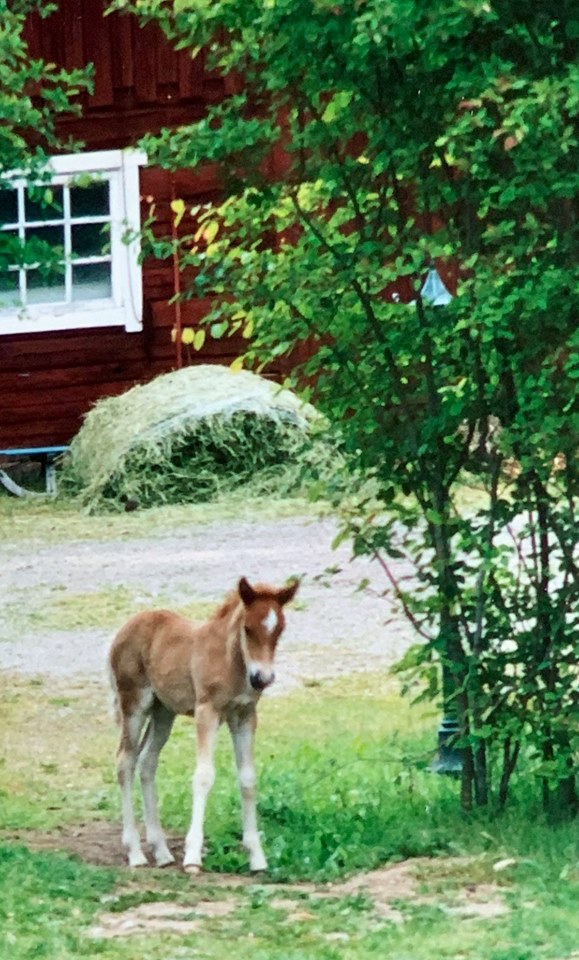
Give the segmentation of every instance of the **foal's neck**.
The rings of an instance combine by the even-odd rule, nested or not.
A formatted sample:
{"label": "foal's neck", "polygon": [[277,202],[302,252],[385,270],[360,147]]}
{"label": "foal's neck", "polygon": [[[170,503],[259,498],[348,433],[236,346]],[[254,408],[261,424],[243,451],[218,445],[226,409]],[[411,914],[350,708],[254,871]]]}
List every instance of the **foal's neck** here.
{"label": "foal's neck", "polygon": [[243,604],[240,602],[235,608],[229,619],[227,626],[227,635],[226,644],[227,658],[231,667],[244,667],[245,661],[242,637],[244,630],[243,616],[244,610]]}

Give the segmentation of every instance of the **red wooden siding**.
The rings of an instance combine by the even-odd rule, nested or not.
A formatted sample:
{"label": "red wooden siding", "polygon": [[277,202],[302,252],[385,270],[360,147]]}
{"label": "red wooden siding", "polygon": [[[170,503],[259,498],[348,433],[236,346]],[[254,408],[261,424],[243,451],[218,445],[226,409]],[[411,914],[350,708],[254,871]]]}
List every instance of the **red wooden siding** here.
{"label": "red wooden siding", "polygon": [[[176,52],[153,25],[141,30],[133,17],[119,15],[103,16],[107,0],[59,0],[59,10],[45,21],[33,15],[27,23],[30,54],[69,68],[95,62],[95,93],[82,97],[82,116],[60,121],[60,132],[83,141],[89,150],[121,148],[132,145],[145,133],[191,121],[202,116],[208,103],[218,100],[229,91],[226,82],[206,70],[203,53],[192,59],[186,51]],[[99,397],[116,394],[175,367],[176,353],[171,338],[175,307],[168,303],[174,292],[172,262],[147,261],[143,267],[143,331],[129,334],[122,327],[26,334],[0,335],[0,448],[67,444],[77,432],[88,409]],[[214,169],[172,175],[158,169],[142,168],[140,178],[143,216],[147,216],[150,196],[155,200],[159,232],[170,233],[172,195],[194,204],[219,197],[219,186]],[[232,338],[216,342],[208,340],[200,354],[183,349],[183,362],[230,362],[240,352],[241,340]],[[204,300],[192,300],[182,305],[182,321],[185,326],[197,325],[209,305]],[[282,373],[279,366],[271,374]]]}
{"label": "red wooden siding", "polygon": [[82,115],[80,119],[73,117],[60,122],[60,131],[83,140],[89,149],[103,149],[134,144],[144,133],[187,122],[202,116],[207,103],[221,99],[225,91],[225,81],[206,70],[203,51],[193,60],[187,50],[175,51],[155,25],[140,27],[134,17],[117,13],[104,16],[109,0],[59,0],[58,10],[44,21],[37,14],[28,18],[27,37],[31,55],[70,68],[94,63],[94,91],[81,97]]}

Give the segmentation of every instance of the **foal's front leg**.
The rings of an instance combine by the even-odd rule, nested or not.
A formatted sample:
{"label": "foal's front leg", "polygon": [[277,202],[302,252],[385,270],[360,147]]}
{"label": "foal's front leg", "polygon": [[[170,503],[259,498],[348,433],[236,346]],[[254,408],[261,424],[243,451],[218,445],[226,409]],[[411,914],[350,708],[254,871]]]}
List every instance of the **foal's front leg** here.
{"label": "foal's front leg", "polygon": [[203,829],[206,801],[214,781],[214,765],[213,758],[216,738],[220,723],[220,715],[210,704],[201,704],[196,711],[197,757],[196,767],[192,782],[193,790],[193,801],[192,820],[186,838],[185,845],[184,866],[190,873],[198,872],[202,863]]}
{"label": "foal's front leg", "polygon": [[257,824],[255,785],[256,780],[253,750],[254,740],[257,721],[255,710],[251,709],[247,714],[234,715],[230,718],[229,725],[233,741],[241,795],[242,808],[243,844],[249,854],[250,864],[250,870],[259,871],[267,869],[267,862],[262,847]]}

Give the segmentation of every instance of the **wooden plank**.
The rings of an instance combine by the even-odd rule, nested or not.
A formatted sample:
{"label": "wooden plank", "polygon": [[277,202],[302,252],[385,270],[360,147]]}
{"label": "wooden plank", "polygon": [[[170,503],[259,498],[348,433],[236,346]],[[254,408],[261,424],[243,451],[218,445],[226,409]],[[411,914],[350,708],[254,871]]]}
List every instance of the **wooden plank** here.
{"label": "wooden plank", "polygon": [[156,47],[159,41],[158,28],[150,24],[135,32],[135,91],[136,101],[141,104],[157,103],[157,87],[158,85]]}
{"label": "wooden plank", "polygon": [[[60,0],[59,10],[63,43],[63,54],[62,65],[68,70],[85,67],[83,36],[83,5],[82,0]],[[48,25],[51,25],[49,20]]]}
{"label": "wooden plank", "polygon": [[0,422],[4,425],[23,423],[38,418],[41,422],[50,420],[52,416],[61,414],[65,410],[68,415],[78,415],[87,411],[99,398],[107,396],[116,396],[133,387],[136,381],[120,381],[118,382],[87,385],[35,391],[19,396],[17,405],[10,402],[3,402],[0,411]]}
{"label": "wooden plank", "polygon": [[135,39],[134,33],[137,29],[134,18],[119,13],[115,13],[110,15],[113,56],[113,80],[115,91],[115,100],[119,91],[133,89],[135,84],[135,72],[134,61]]}
{"label": "wooden plank", "polygon": [[[246,342],[237,337],[225,338],[215,340],[208,336],[203,347],[199,352],[190,347],[183,345],[183,357],[190,357],[190,362],[194,364],[209,362],[222,362],[227,365],[244,352],[247,346]],[[150,344],[151,356],[157,361],[176,362],[176,353],[169,328],[157,328]]]}
{"label": "wooden plank", "polygon": [[188,50],[178,52],[177,56],[179,95],[181,100],[203,99],[204,92],[205,70],[205,54],[203,50],[193,59]]}
{"label": "wooden plank", "polygon": [[157,201],[170,201],[172,194],[172,179],[176,195],[188,201],[194,202],[198,200],[200,194],[221,190],[218,174],[218,164],[206,164],[193,170],[178,170],[172,176],[170,172],[157,167],[143,167],[140,172],[141,194],[154,196]]}
{"label": "wooden plank", "polygon": [[47,19],[41,19],[40,26],[40,43],[41,55],[46,62],[62,67],[65,60],[62,11],[59,9],[51,13]]}
{"label": "wooden plank", "polygon": [[59,366],[27,372],[3,372],[0,382],[0,399],[7,395],[15,397],[45,389],[57,389],[63,386],[72,386],[78,384],[88,385],[120,381],[133,381],[145,379],[150,375],[148,364],[143,360],[125,362],[63,368]]}
{"label": "wooden plank", "polygon": [[138,106],[133,99],[129,105],[116,101],[112,109],[110,103],[98,108],[92,102],[81,118],[71,117],[62,118],[57,125],[58,131],[63,138],[70,136],[80,139],[86,144],[86,149],[113,149],[135,144],[139,138],[148,133],[158,133],[163,126],[174,127],[193,122],[201,118],[204,113],[203,105],[186,107],[179,103],[158,104],[154,101],[147,106]]}
{"label": "wooden plank", "polygon": [[[213,300],[210,298],[199,298],[181,302],[181,315],[183,324],[198,326],[203,318],[207,315],[211,308]],[[164,301],[160,302],[151,303],[151,312],[154,326],[158,327],[173,326],[175,315],[175,305]]]}
{"label": "wooden plank", "polygon": [[15,370],[20,371],[47,368],[56,362],[61,368],[80,366],[91,363],[106,363],[112,356],[122,361],[145,359],[143,334],[128,334],[123,329],[118,337],[103,332],[84,331],[79,334],[75,332],[73,336],[44,334],[4,336],[0,337],[0,364],[2,371]]}
{"label": "wooden plank", "polygon": [[24,32],[24,38],[27,43],[30,59],[38,59],[42,57],[42,21],[38,13],[34,13],[27,15]]}
{"label": "wooden plank", "polygon": [[103,16],[107,6],[106,0],[84,0],[83,7],[83,32],[85,61],[94,64],[94,91],[88,102],[90,107],[112,105],[114,101],[114,95],[112,61],[112,49],[110,27],[110,18]]}
{"label": "wooden plank", "polygon": [[53,419],[50,423],[36,422],[27,423],[6,428],[0,426],[0,442],[7,447],[16,446],[68,445],[80,428],[82,421],[80,417],[61,418]]}
{"label": "wooden plank", "polygon": [[178,96],[179,90],[179,55],[174,49],[172,45],[159,28],[155,28],[154,32],[151,32],[151,42],[155,50],[156,56],[156,74],[158,86],[166,88],[173,87],[173,96]]}

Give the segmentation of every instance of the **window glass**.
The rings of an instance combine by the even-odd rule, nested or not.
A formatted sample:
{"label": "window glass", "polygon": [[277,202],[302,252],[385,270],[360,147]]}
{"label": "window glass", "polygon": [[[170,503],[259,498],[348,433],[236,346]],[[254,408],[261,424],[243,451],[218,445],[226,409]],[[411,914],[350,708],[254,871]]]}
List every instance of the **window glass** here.
{"label": "window glass", "polygon": [[126,223],[134,233],[140,224],[139,169],[145,158],[139,152],[113,150],[55,156],[50,160],[46,179],[35,185],[17,177],[0,179],[0,335],[90,327],[123,325],[130,332],[142,329],[142,291],[138,241],[122,242]]}
{"label": "window glass", "polygon": [[107,224],[93,223],[88,224],[76,224],[72,226],[72,237],[71,242],[73,255],[76,257],[87,257],[102,256],[108,246],[110,231]]}
{"label": "window glass", "polygon": [[63,276],[55,273],[48,274],[39,270],[26,270],[26,277],[27,302],[31,304],[65,302],[65,288]]}
{"label": "window glass", "polygon": [[95,263],[73,266],[72,300],[76,302],[110,298],[112,296],[111,269],[109,263]]}
{"label": "window glass", "polygon": [[0,309],[10,307],[18,306],[20,301],[19,278],[19,273],[17,270],[11,271],[0,270]]}
{"label": "window glass", "polygon": [[16,264],[20,257],[21,242],[19,238],[18,229],[4,229],[0,231],[0,253],[2,268],[6,262]]}
{"label": "window glass", "polygon": [[56,186],[49,187],[40,186],[27,188],[25,199],[25,219],[27,223],[59,220],[63,220],[63,188]]}
{"label": "window glass", "polygon": [[16,189],[0,189],[0,227],[4,225],[13,224],[18,222],[18,199]]}
{"label": "window glass", "polygon": [[38,254],[34,251],[34,256],[40,256],[51,253],[47,249],[42,250],[42,245],[45,245],[54,250],[56,255],[61,259],[64,255],[65,237],[63,224],[40,227],[32,227],[26,226],[25,231],[26,242],[32,243],[34,248],[38,247]]}
{"label": "window glass", "polygon": [[75,219],[97,216],[108,216],[110,207],[109,194],[109,182],[103,180],[80,186],[74,185],[70,187],[71,217]]}
{"label": "window glass", "polygon": [[[19,216],[17,188],[1,194],[7,216],[14,216],[19,226],[12,230],[2,230],[2,236],[10,236],[13,242],[18,241],[18,229],[24,236],[26,245],[25,262],[19,264],[15,256],[12,260],[4,242],[4,257],[14,268],[6,285],[12,295],[11,304],[15,294],[21,294],[20,305],[31,305],[80,302],[84,300],[108,299],[112,297],[110,237],[110,181],[100,178],[80,185],[73,183],[54,186],[27,187],[23,192],[24,202]],[[82,261],[90,258],[93,262],[83,265]],[[3,300],[0,306],[6,306]]]}

